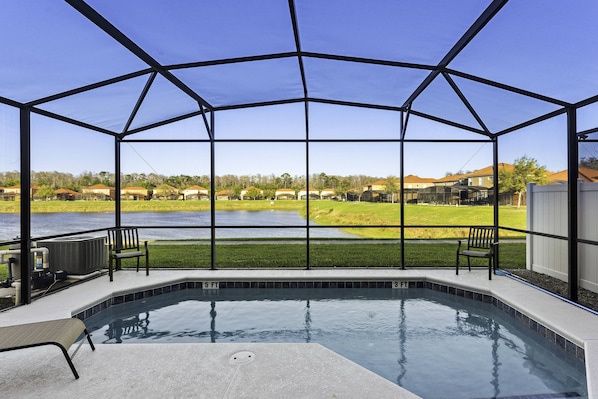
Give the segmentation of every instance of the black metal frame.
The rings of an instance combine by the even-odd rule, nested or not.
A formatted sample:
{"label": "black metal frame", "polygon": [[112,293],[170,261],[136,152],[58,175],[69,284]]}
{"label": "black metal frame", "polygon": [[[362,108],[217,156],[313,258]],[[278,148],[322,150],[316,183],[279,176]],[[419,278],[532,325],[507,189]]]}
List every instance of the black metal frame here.
{"label": "black metal frame", "polygon": [[[215,112],[219,111],[296,103],[304,103],[305,125],[305,138],[298,140],[278,140],[282,142],[304,142],[306,147],[306,179],[309,179],[309,144],[320,142],[395,142],[400,144],[400,182],[404,181],[404,144],[410,142],[493,142],[494,181],[498,181],[498,137],[562,114],[567,114],[567,140],[569,184],[569,294],[571,300],[577,300],[577,246],[579,242],[577,231],[577,196],[575,187],[578,171],[578,141],[587,140],[587,135],[598,132],[598,127],[581,132],[576,132],[576,110],[581,107],[598,102],[598,95],[589,98],[574,104],[448,68],[449,64],[507,3],[507,0],[494,0],[436,66],[302,51],[294,0],[288,0],[289,10],[295,42],[295,51],[174,65],[162,65],[91,7],[81,0],[65,0],[75,9],[150,67],[145,69],[39,99],[26,103],[21,103],[0,96],[0,103],[20,108],[21,164],[21,187],[30,187],[30,114],[34,113],[115,137],[115,185],[120,188],[120,146],[125,142],[206,142],[210,144],[211,192],[215,192],[214,156],[216,142],[276,142],[277,140],[217,140],[215,136]],[[171,71],[179,69],[281,58],[297,58],[303,87],[303,97],[263,102],[237,104],[215,107],[173,75]],[[403,104],[394,106],[366,103],[358,103],[336,100],[310,97],[303,61],[307,58],[315,58],[425,70],[430,71]],[[123,130],[115,132],[39,108],[44,103],[145,75],[149,77]],[[327,140],[311,139],[309,131],[309,103],[320,103],[394,111],[402,113],[397,140]],[[496,132],[491,132],[452,77],[457,77],[558,106],[556,110]],[[131,123],[158,73],[198,103],[198,110],[193,112],[130,130]],[[443,77],[481,127],[472,127],[412,109],[412,104],[439,75]],[[407,138],[407,127],[410,114],[481,135],[483,140],[420,140]],[[195,140],[139,140],[129,139],[131,135],[161,126],[201,115],[204,121],[206,138]],[[26,252],[31,248],[30,227],[31,208],[28,201],[21,201],[21,247]],[[215,268],[215,197],[211,197],[211,222],[212,268]],[[115,227],[121,227],[121,202],[118,194],[115,204]],[[500,228],[497,201],[494,206],[494,226],[496,240]],[[27,284],[23,284],[21,296],[23,303],[30,303],[31,293]],[[307,267],[309,270],[309,233],[312,228],[307,220],[305,227],[307,234]],[[404,235],[404,206],[401,201],[401,237]],[[22,277],[27,278],[30,264],[22,272]],[[404,268],[403,250],[401,252],[401,267]],[[404,241],[402,237],[400,249],[404,249]],[[243,226],[226,226],[234,228]],[[161,228],[169,226],[155,226]]]}

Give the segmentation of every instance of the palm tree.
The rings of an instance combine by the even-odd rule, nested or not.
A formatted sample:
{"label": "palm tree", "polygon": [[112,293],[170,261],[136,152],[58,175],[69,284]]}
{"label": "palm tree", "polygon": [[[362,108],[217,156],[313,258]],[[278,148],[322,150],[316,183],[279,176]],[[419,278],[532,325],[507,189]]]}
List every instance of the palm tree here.
{"label": "palm tree", "polygon": [[290,174],[285,172],[281,176],[282,181],[283,185],[283,188],[287,188],[291,186],[292,182],[292,179]]}

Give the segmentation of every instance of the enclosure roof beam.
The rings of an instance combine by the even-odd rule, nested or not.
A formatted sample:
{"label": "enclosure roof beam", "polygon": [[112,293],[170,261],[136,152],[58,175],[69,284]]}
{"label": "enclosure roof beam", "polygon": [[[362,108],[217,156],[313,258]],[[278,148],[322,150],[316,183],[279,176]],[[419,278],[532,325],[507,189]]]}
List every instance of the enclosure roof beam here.
{"label": "enclosure roof beam", "polygon": [[251,103],[247,103],[232,105],[214,107],[213,111],[219,111],[250,108],[274,105],[279,105],[308,102],[323,103],[335,105],[340,105],[382,110],[395,111],[400,111],[405,110],[401,107],[373,104],[326,99],[308,97],[306,98],[298,98]]}
{"label": "enclosure roof beam", "polygon": [[200,110],[189,113],[157,122],[128,130],[126,135],[131,135],[135,133],[138,133],[166,125],[183,120],[201,115],[201,111]]}
{"label": "enclosure roof beam", "polygon": [[93,125],[70,118],[65,116],[48,111],[33,107],[29,108],[33,114],[34,113],[74,125],[91,130],[117,137],[118,133]]}
{"label": "enclosure roof beam", "polygon": [[457,42],[448,52],[439,63],[435,69],[429,74],[403,104],[403,107],[407,107],[407,105],[412,103],[428,86],[448,65],[467,45],[490,21],[502,8],[506,4],[508,0],[494,0],[484,11]]}
{"label": "enclosure roof beam", "polygon": [[130,39],[90,6],[83,1],[79,0],[64,0],[69,4],[105,32],[165,78],[182,91],[195,100],[206,107],[211,109],[212,107],[209,103],[181,81],[168,70]]}
{"label": "enclosure roof beam", "polygon": [[303,88],[304,98],[308,98],[308,92],[305,72],[301,48],[300,38],[298,24],[297,20],[296,9],[294,0],[288,0],[289,9],[291,18],[294,37],[295,45],[297,53],[297,58],[299,66],[302,84]]}
{"label": "enclosure roof beam", "polygon": [[434,116],[424,113],[411,109],[410,114],[431,120],[447,125],[451,126],[472,132],[480,134],[486,136],[491,136],[483,130],[455,122],[442,118]]}
{"label": "enclosure roof beam", "polygon": [[487,85],[504,90],[553,104],[564,107],[571,105],[570,103],[557,99],[540,94],[501,83],[459,71],[448,68],[444,71],[451,75],[459,77]]}
{"label": "enclosure roof beam", "polygon": [[98,82],[91,84],[45,97],[32,101],[28,102],[27,105],[32,106],[36,106],[40,104],[45,103],[63,98],[95,89],[107,86],[112,84],[117,83],[130,79],[142,76],[152,72],[153,71],[150,67],[142,70],[123,75]]}
{"label": "enclosure roof beam", "polygon": [[598,127],[590,129],[578,132],[578,137],[579,135],[580,140],[590,142],[596,142],[596,140],[587,140],[587,135],[592,134],[598,132]]}
{"label": "enclosure roof beam", "polygon": [[150,76],[145,85],[127,121],[120,135],[120,139],[121,138],[128,134],[128,130],[132,123],[135,117],[152,85],[158,72],[153,72]]}
{"label": "enclosure roof beam", "polygon": [[290,52],[274,53],[251,56],[238,57],[213,60],[209,60],[185,63],[177,64],[170,64],[163,67],[170,70],[223,65],[247,62],[299,57],[304,57],[324,59],[359,63],[377,65],[416,69],[433,70],[437,67],[432,65],[404,62],[342,55],[303,51],[299,47],[297,51]]}
{"label": "enclosure roof beam", "polygon": [[567,112],[567,108],[562,108],[548,113],[511,127],[503,130],[494,134],[496,137],[518,130],[549,119]]}
{"label": "enclosure roof beam", "polygon": [[0,96],[0,103],[11,106],[15,107],[20,108],[26,107],[26,105],[22,103],[18,102],[14,100],[9,99],[5,97]]}
{"label": "enclosure roof beam", "polygon": [[593,96],[585,100],[583,100],[575,104],[574,105],[575,108],[578,108],[593,104],[594,103],[598,102],[598,95],[594,96]]}
{"label": "enclosure roof beam", "polygon": [[467,99],[463,93],[453,79],[446,73],[441,74],[449,84],[478,123],[487,134],[491,134],[489,130],[481,118]]}

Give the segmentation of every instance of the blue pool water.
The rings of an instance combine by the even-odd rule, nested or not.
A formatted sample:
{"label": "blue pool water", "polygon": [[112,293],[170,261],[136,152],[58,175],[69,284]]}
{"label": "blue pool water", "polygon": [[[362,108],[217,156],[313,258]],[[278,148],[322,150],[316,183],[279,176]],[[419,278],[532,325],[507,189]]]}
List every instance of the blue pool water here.
{"label": "blue pool water", "polygon": [[114,306],[85,320],[95,343],[139,343],[302,342],[318,343],[426,399],[518,397],[528,395],[533,398],[587,398],[586,379],[582,362],[562,349],[519,325],[508,315],[491,304],[464,298],[428,289],[337,289],[228,289],[212,290],[188,289]]}

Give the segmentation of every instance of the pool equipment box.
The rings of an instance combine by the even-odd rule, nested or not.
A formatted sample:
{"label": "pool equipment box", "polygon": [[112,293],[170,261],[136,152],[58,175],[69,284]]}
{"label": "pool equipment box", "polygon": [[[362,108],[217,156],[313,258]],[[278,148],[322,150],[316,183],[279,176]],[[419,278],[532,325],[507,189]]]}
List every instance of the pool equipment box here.
{"label": "pool equipment box", "polygon": [[106,267],[107,261],[107,252],[105,242],[105,237],[81,236],[67,237],[44,240],[36,242],[38,247],[46,247],[49,251],[48,260],[51,271],[64,270],[70,275],[83,275],[88,274]]}

